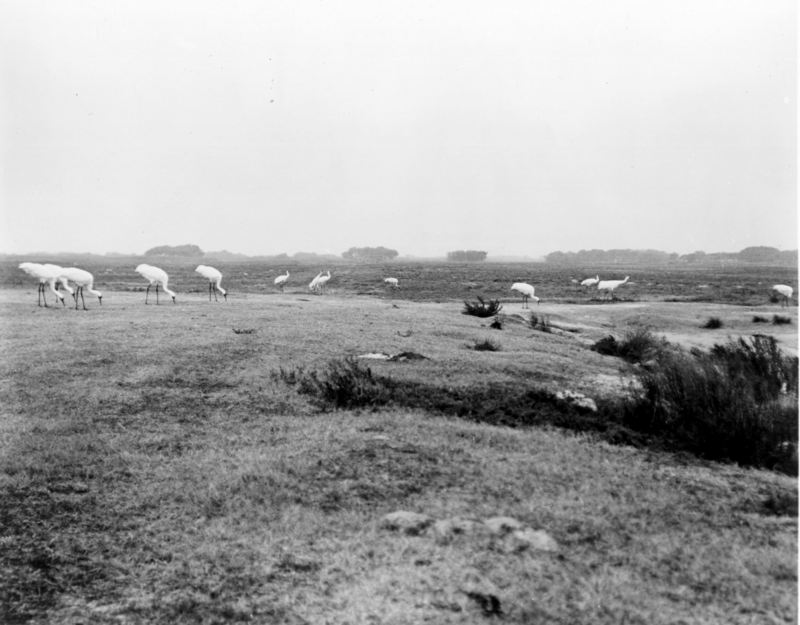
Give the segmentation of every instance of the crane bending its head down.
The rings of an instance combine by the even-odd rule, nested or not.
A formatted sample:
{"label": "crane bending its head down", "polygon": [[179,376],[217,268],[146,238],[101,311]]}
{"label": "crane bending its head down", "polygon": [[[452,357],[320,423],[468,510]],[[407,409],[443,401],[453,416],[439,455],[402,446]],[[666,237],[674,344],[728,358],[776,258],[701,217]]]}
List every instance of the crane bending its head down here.
{"label": "crane bending its head down", "polygon": [[520,282],[512,284],[510,290],[516,291],[520,293],[522,297],[523,308],[527,307],[527,303],[528,299],[533,299],[538,305],[541,299],[535,296],[535,287],[526,283]]}
{"label": "crane bending its head down", "polygon": [[780,295],[781,301],[781,306],[788,306],[792,296],[793,292],[793,288],[787,285],[777,284],[772,287],[772,291]]}
{"label": "crane bending its head down", "polygon": [[599,275],[598,275],[594,278],[587,278],[580,282],[581,287],[582,286],[592,286],[596,285],[600,281],[599,279]]}
{"label": "crane bending its head down", "polygon": [[102,304],[102,293],[93,288],[94,277],[91,273],[82,269],[74,267],[61,269],[61,275],[62,279],[70,280],[75,284],[77,288],[73,295],[75,302],[75,308],[78,309],[78,296],[80,296],[84,311],[87,310],[83,294],[84,288],[97,297],[101,306]]}
{"label": "crane bending its head down", "polygon": [[136,267],[135,271],[149,281],[146,293],[146,304],[148,303],[149,291],[154,283],[156,287],[156,297],[158,305],[158,292],[159,286],[172,297],[173,304],[177,294],[168,288],[168,274],[160,268],[146,264],[141,264]]}
{"label": "crane bending its head down", "polygon": [[287,270],[285,275],[280,275],[274,279],[274,284],[279,287],[283,291],[285,285],[290,275],[289,271]]}
{"label": "crane bending its head down", "polygon": [[399,283],[397,278],[392,277],[384,278],[384,282],[392,287],[396,288],[399,287]]}
{"label": "crane bending its head down", "polygon": [[214,267],[203,265],[198,265],[195,271],[205,278],[209,280],[209,302],[213,291],[215,301],[218,301],[216,293],[217,289],[222,294],[227,302],[227,293],[221,286],[222,273]]}
{"label": "crane bending its head down", "polygon": [[624,280],[609,280],[599,281],[597,286],[599,290],[603,290],[608,292],[611,299],[613,299],[613,293],[615,289],[624,284],[628,282],[630,276],[626,276]]}
{"label": "crane bending its head down", "polygon": [[[44,302],[44,307],[47,307],[45,295],[45,284],[49,285],[50,289],[57,297],[65,307],[64,297],[58,291],[55,286],[56,281],[61,279],[60,273],[62,268],[54,265],[24,262],[19,265],[19,269],[39,280],[37,302],[40,307]],[[67,287],[68,290],[72,290]]]}

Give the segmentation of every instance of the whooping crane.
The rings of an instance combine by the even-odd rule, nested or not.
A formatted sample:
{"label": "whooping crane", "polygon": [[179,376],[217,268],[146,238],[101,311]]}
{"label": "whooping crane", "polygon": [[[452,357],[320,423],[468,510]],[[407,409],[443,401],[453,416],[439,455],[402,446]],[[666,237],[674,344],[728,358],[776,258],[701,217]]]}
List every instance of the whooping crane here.
{"label": "whooping crane", "polygon": [[217,289],[221,293],[227,302],[227,293],[221,286],[222,273],[214,267],[203,265],[198,265],[195,271],[204,277],[209,280],[209,301],[211,301],[211,296],[213,291],[215,301],[219,301],[216,294]]}
{"label": "whooping crane", "polygon": [[148,303],[149,291],[154,283],[156,287],[156,297],[158,305],[158,290],[160,285],[165,292],[169,294],[172,298],[173,303],[175,303],[176,294],[168,288],[168,276],[166,272],[159,268],[146,264],[141,264],[136,267],[135,271],[140,274],[149,281],[146,293],[146,304]]}
{"label": "whooping crane", "polygon": [[323,274],[321,270],[312,280],[309,284],[308,286],[309,290],[314,291],[317,289],[317,286]]}
{"label": "whooping crane", "polygon": [[772,291],[780,295],[781,297],[781,306],[788,306],[790,302],[793,292],[793,288],[787,285],[777,284],[772,287]]}
{"label": "whooping crane", "polygon": [[289,271],[287,270],[285,275],[281,275],[275,278],[274,282],[275,286],[277,286],[283,291],[286,283],[290,275]]}
{"label": "whooping crane", "polygon": [[392,287],[397,288],[399,287],[399,283],[397,278],[392,277],[384,278],[384,282]]}
{"label": "whooping crane", "polygon": [[614,290],[623,284],[627,283],[629,279],[629,276],[626,276],[624,280],[608,280],[598,281],[597,286],[598,290],[607,291],[611,299],[613,299],[613,294]]}
{"label": "whooping crane", "polygon": [[45,295],[45,284],[49,285],[51,290],[65,307],[64,297],[58,291],[55,286],[56,281],[59,280],[61,268],[54,265],[43,265],[38,263],[24,262],[19,265],[19,269],[39,280],[37,304],[41,307],[44,301],[44,307],[47,307]]}
{"label": "whooping crane", "polygon": [[92,294],[98,297],[99,303],[102,306],[102,293],[93,288],[94,279],[92,274],[82,269],[74,267],[70,267],[61,269],[61,278],[74,282],[77,288],[73,295],[75,302],[75,308],[78,309],[78,294],[80,296],[84,311],[87,310],[85,303],[83,292],[85,288]]}
{"label": "whooping crane", "polygon": [[328,269],[326,276],[320,276],[317,282],[316,286],[316,290],[321,291],[330,279],[332,275]]}
{"label": "whooping crane", "polygon": [[599,275],[594,278],[587,278],[580,282],[580,285],[583,286],[588,287],[593,286],[599,283],[600,282],[599,277]]}
{"label": "whooping crane", "polygon": [[532,299],[536,301],[537,305],[538,305],[541,299],[535,296],[535,287],[529,284],[525,283],[513,283],[510,289],[518,292],[522,295],[523,308],[528,307],[527,304],[528,299]]}

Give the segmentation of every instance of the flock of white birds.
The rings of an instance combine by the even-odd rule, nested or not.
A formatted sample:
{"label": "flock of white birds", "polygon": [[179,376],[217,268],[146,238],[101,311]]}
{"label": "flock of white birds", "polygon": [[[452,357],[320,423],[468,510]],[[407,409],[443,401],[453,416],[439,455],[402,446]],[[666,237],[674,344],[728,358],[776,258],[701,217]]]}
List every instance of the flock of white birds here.
{"label": "flock of white birds", "polygon": [[[56,288],[59,283],[66,291],[72,295],[77,309],[79,296],[85,311],[84,289],[96,296],[102,306],[102,293],[94,289],[94,279],[91,273],[76,267],[61,267],[57,265],[22,262],[18,268],[39,280],[38,297],[38,306],[47,306],[45,295],[48,285],[50,290],[64,306],[64,295]],[[169,276],[163,269],[147,264],[140,264],[134,270],[148,281],[146,292],[145,304],[149,304],[149,294],[151,287],[155,286],[156,304],[159,304],[159,289],[171,296],[174,304],[177,294],[168,287]],[[209,302],[212,297],[218,302],[217,291],[227,300],[227,291],[221,286],[222,274],[217,268],[205,265],[198,265],[195,271],[208,280]],[[572,282],[584,287],[596,287],[598,291],[604,291],[611,300],[615,290],[629,281],[630,277],[626,276],[623,280],[602,280],[597,276],[579,281],[573,278]],[[527,283],[518,282],[512,284],[510,290],[518,292],[521,296],[523,309],[528,307],[528,301],[532,300],[539,304],[541,299],[535,295],[535,287]],[[328,269],[324,274],[321,270],[308,286],[310,291],[322,293],[332,274]],[[771,289],[780,299],[782,305],[789,305],[793,292],[792,287],[777,283]],[[285,274],[274,278],[274,283],[282,292],[289,279],[290,274],[288,269]],[[398,278],[387,277],[383,281],[392,288],[399,288]]]}

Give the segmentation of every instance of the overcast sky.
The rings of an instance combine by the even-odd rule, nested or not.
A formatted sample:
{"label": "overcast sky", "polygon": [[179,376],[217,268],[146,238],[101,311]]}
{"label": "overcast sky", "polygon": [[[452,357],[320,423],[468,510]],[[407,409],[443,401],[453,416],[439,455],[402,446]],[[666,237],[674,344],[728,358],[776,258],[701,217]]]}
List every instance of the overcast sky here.
{"label": "overcast sky", "polygon": [[204,249],[260,254],[305,251],[340,253],[350,247],[384,245],[405,254],[441,256],[453,249],[483,249],[494,255],[535,255],[587,248],[654,248],[669,251],[735,251],[753,244],[797,248],[797,17],[795,0],[642,0],[376,1],[80,1],[0,0],[0,211],[0,251],[142,252],[155,245],[197,244]]}

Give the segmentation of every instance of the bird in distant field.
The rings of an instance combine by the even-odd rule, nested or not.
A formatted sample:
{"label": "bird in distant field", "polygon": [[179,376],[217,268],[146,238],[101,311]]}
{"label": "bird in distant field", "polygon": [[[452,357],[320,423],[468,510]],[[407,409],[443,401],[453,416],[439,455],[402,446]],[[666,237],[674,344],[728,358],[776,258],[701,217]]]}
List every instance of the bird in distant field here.
{"label": "bird in distant field", "polygon": [[581,281],[580,285],[583,286],[588,287],[593,286],[599,283],[600,282],[599,277],[599,275],[594,278],[588,278]]}
{"label": "bird in distant field", "polygon": [[390,286],[394,288],[398,288],[399,287],[399,283],[397,278],[392,277],[384,278],[384,282]]}
{"label": "bird in distant field", "polygon": [[628,282],[630,276],[626,276],[624,280],[608,280],[598,281],[597,286],[598,290],[602,291],[606,291],[609,295],[610,299],[613,299],[614,295],[613,294],[616,289],[620,286]]}
{"label": "bird in distant field", "polygon": [[84,298],[84,289],[86,289],[98,298],[99,304],[102,305],[102,293],[93,288],[94,278],[91,273],[82,269],[75,267],[62,268],[60,273],[61,278],[73,282],[76,286],[76,290],[72,294],[75,300],[75,308],[78,309],[78,296],[80,295],[81,301],[83,306],[83,310],[87,310]]}
{"label": "bird in distant field", "polygon": [[520,293],[522,297],[523,308],[528,307],[527,303],[529,299],[533,299],[538,305],[541,299],[535,296],[535,287],[529,284],[523,282],[521,283],[513,283],[510,290],[516,291]]}
{"label": "bird in distant field", "polygon": [[135,271],[149,281],[146,293],[146,304],[148,303],[149,291],[151,287],[155,284],[156,288],[156,299],[158,305],[158,294],[159,286],[172,297],[173,304],[177,294],[168,288],[168,274],[160,268],[146,264],[141,264],[136,267]]}
{"label": "bird in distant field", "polygon": [[41,307],[43,301],[44,307],[47,307],[45,292],[45,285],[49,285],[51,290],[65,307],[64,297],[56,288],[56,281],[59,280],[61,268],[54,265],[45,265],[37,263],[28,262],[24,262],[19,265],[19,269],[39,280],[37,304]]}
{"label": "bird in distant field", "polygon": [[279,287],[283,291],[286,284],[289,278],[290,274],[287,269],[286,274],[276,277],[274,281],[275,286]]}
{"label": "bird in distant field", "polygon": [[793,289],[789,285],[777,284],[772,287],[773,292],[779,295],[782,306],[788,306],[790,302],[793,293]]}
{"label": "bird in distant field", "polygon": [[327,275],[320,275],[315,286],[315,290],[322,291],[327,283],[331,277],[331,273],[328,269]]}
{"label": "bird in distant field", "polygon": [[214,267],[203,265],[198,265],[195,271],[208,280],[209,284],[208,288],[209,292],[209,301],[211,301],[212,292],[213,292],[215,301],[219,301],[216,294],[217,290],[221,293],[227,302],[227,292],[221,287],[222,273]]}

